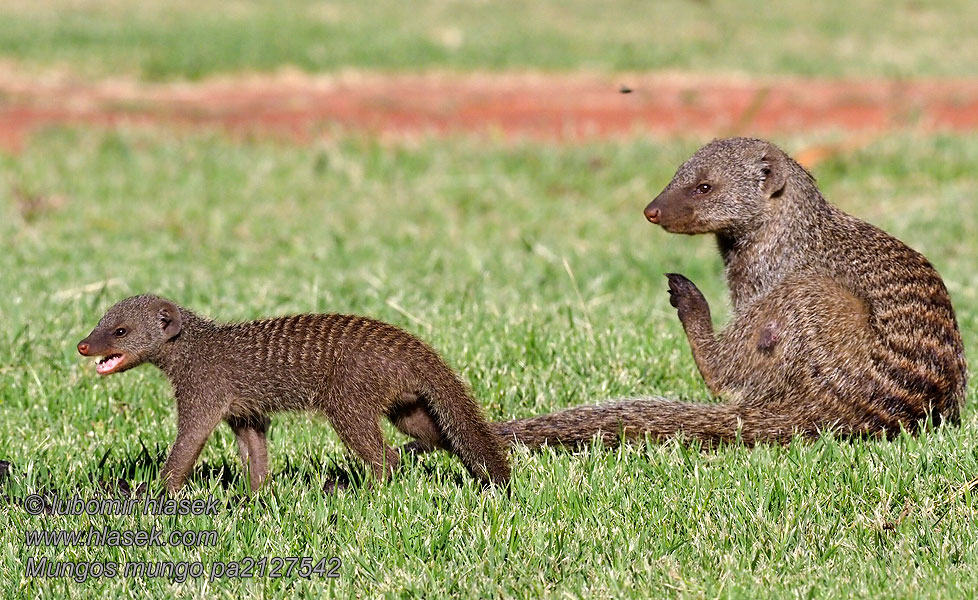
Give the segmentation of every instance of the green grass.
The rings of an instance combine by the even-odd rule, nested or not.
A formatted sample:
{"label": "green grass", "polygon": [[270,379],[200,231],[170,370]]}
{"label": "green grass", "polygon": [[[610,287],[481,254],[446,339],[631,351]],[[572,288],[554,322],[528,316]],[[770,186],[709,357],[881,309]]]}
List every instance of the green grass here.
{"label": "green grass", "polygon": [[[725,301],[719,261],[707,237],[671,236],[645,222],[639,211],[699,142],[635,142],[560,149],[546,146],[496,147],[460,140],[392,148],[365,141],[328,142],[306,147],[152,135],[55,131],[37,139],[22,155],[0,157],[0,455],[17,467],[4,492],[18,497],[43,488],[93,498],[102,479],[152,482],[175,427],[171,391],[152,366],[103,379],[73,349],[110,303],[136,292],[155,291],[209,316],[230,320],[303,311],[353,311],[396,323],[428,340],[459,370],[493,419],[528,415],[612,397],[649,394],[707,400],[666,291],[663,272],[683,272],[701,287],[722,321]],[[3,597],[61,598],[169,596],[238,598],[253,593],[268,598],[387,597],[953,597],[978,590],[978,505],[967,485],[978,473],[978,422],[969,406],[961,425],[891,442],[836,442],[702,452],[675,443],[575,452],[514,450],[512,495],[481,491],[450,454],[431,454],[405,466],[388,486],[330,496],[320,491],[329,473],[350,466],[327,423],[307,415],[279,415],[271,432],[272,482],[250,505],[235,501],[244,486],[229,430],[222,426],[207,445],[186,493],[232,503],[214,517],[35,517],[12,505],[0,507],[0,587]],[[890,137],[817,168],[822,190],[838,205],[888,229],[927,254],[946,278],[969,349],[978,341],[978,286],[974,280],[978,217],[973,205],[978,143],[969,137]],[[62,561],[229,561],[251,556],[337,556],[344,562],[337,580],[285,578],[218,582],[118,579],[86,581],[23,579],[25,562],[32,554]],[[217,546],[185,548],[26,548],[26,529],[90,527],[218,530]],[[804,147],[804,139],[782,139],[790,151]]]}
{"label": "green grass", "polygon": [[869,0],[862,2],[789,0],[761,5],[751,0],[716,2],[699,0],[526,2],[516,0],[403,2],[399,0],[315,2],[311,0],[208,2],[135,2],[123,0],[7,0],[0,9],[0,56],[40,68],[55,65],[97,76],[127,74],[153,79],[195,78],[219,72],[269,70],[289,65],[312,71],[352,68],[405,70],[449,69],[642,70],[657,69],[843,76],[973,76],[978,58],[978,8],[971,0],[947,0],[939,2]]}

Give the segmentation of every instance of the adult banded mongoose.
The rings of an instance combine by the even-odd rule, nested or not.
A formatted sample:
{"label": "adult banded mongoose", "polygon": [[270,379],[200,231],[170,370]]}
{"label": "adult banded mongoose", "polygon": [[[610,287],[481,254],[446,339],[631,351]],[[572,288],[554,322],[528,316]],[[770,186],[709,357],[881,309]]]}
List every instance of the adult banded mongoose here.
{"label": "adult banded mongoose", "polygon": [[710,391],[726,401],[720,404],[683,402],[651,398],[572,408],[547,415],[494,424],[501,435],[533,447],[547,443],[580,444],[599,434],[606,443],[644,435],[665,439],[680,433],[709,445],[739,437],[748,445],[759,441],[786,442],[795,434],[811,438],[830,428],[841,436],[871,434],[892,436],[903,428],[915,433],[923,420],[957,423],[964,400],[966,366],[962,342],[946,288],[936,270],[921,254],[879,229],[839,210],[823,198],[812,175],[775,145],[759,139],[718,139],[701,148],[679,168],[671,182],[643,211],[647,219],[673,233],[715,235],[724,264],[732,305],[732,319],[723,330],[715,334],[708,304],[694,284],[680,274],[668,274],[670,302],[677,309],[696,364]]}
{"label": "adult banded mongoose", "polygon": [[241,459],[248,468],[251,488],[257,491],[268,474],[266,435],[271,411],[312,409],[324,414],[346,446],[369,466],[376,480],[384,480],[398,464],[399,456],[385,441],[378,420],[385,415],[399,429],[427,447],[445,448],[455,452],[476,479],[500,485],[508,481],[510,472],[503,445],[456,374],[426,343],[397,327],[365,317],[336,314],[307,314],[240,323],[217,323],[154,295],[141,295],[122,300],[107,311],[93,331],[77,345],[81,355],[101,357],[95,368],[100,375],[122,372],[148,361],[162,370],[172,384],[177,404],[177,437],[162,473],[170,492],[181,488],[211,432],[224,419],[236,436]]}

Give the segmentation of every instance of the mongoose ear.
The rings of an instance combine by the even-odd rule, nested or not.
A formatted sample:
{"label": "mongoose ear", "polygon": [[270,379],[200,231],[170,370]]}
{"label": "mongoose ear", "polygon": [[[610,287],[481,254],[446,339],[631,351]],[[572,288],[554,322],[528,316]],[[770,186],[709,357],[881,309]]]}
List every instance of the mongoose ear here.
{"label": "mongoose ear", "polygon": [[775,153],[771,152],[764,155],[761,161],[761,189],[768,197],[772,198],[780,196],[783,192],[786,184],[786,166],[782,157]]}
{"label": "mongoose ear", "polygon": [[182,322],[179,310],[173,303],[165,301],[159,305],[158,312],[159,325],[165,338],[169,340],[179,334],[182,329]]}

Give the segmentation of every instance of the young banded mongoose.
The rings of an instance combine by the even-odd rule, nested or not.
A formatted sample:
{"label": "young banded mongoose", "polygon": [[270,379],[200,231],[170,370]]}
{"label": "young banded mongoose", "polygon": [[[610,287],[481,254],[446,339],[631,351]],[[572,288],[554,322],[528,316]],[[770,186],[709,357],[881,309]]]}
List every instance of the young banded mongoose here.
{"label": "young banded mongoose", "polygon": [[376,480],[384,480],[397,466],[399,455],[385,442],[378,420],[382,415],[425,448],[445,448],[455,452],[476,479],[500,485],[508,481],[510,472],[503,445],[456,374],[426,343],[397,327],[365,317],[336,314],[307,314],[240,323],[219,323],[206,319],[165,299],[149,294],[124,299],[109,309],[92,332],[77,345],[81,355],[101,357],[95,368],[100,375],[122,372],[148,361],[162,370],[172,384],[177,404],[177,437],[162,472],[169,491],[181,488],[211,432],[224,419],[234,432],[243,464],[249,469],[251,489],[258,490],[268,474],[266,435],[271,411],[311,409],[324,414],[346,446],[369,466]]}
{"label": "young banded mongoose", "polygon": [[548,443],[581,444],[600,434],[605,443],[642,436],[665,438],[679,434],[710,445],[739,437],[748,445],[759,441],[786,442],[795,434],[810,438],[829,428],[841,436],[877,434],[889,437],[904,429],[915,433],[924,421],[957,423],[964,400],[966,366],[962,342],[947,291],[938,273],[921,254],[879,229],[839,210],[823,198],[812,175],[775,145],[759,139],[718,139],[701,148],[679,168],[671,182],[643,211],[647,219],[673,233],[715,235],[724,264],[732,305],[731,322],[715,334],[708,304],[694,284],[680,274],[668,274],[670,302],[677,309],[696,364],[710,391],[726,401],[719,404],[689,403],[653,398],[571,408],[553,414],[494,424],[503,437],[533,447]]}

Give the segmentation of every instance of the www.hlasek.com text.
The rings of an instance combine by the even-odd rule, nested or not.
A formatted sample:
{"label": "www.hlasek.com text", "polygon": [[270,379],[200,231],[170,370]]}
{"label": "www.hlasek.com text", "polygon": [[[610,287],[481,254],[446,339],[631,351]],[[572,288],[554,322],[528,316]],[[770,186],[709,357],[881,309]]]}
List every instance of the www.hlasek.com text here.
{"label": "www.hlasek.com text", "polygon": [[48,530],[28,530],[24,532],[24,545],[34,547],[40,546],[97,547],[133,547],[176,546],[187,547],[216,545],[218,537],[217,530],[177,530],[166,532],[155,527],[148,530],[132,529],[115,529],[108,527],[97,528],[93,527],[73,530],[60,529]]}

